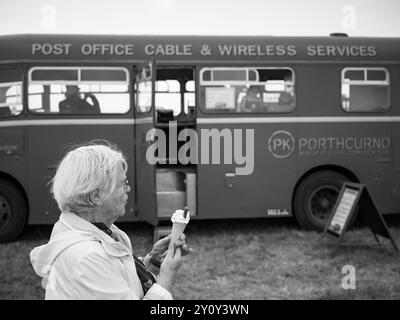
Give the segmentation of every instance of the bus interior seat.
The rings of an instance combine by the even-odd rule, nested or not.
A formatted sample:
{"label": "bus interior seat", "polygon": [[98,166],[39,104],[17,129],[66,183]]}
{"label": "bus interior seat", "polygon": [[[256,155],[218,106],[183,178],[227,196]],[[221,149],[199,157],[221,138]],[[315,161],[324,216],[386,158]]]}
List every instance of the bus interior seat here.
{"label": "bus interior seat", "polygon": [[173,114],[173,110],[167,109],[161,109],[157,110],[157,121],[161,123],[166,123],[173,120],[174,118]]}
{"label": "bus interior seat", "polygon": [[7,106],[2,106],[4,107],[0,107],[0,116],[11,116],[12,114],[11,109]]}

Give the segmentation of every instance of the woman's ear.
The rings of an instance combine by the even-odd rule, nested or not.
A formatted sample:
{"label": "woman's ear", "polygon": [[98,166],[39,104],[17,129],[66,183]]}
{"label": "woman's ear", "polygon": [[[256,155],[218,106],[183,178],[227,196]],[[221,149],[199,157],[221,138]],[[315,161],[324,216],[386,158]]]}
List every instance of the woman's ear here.
{"label": "woman's ear", "polygon": [[95,189],[89,193],[89,195],[91,202],[97,206],[101,206],[102,204],[102,202],[99,189]]}

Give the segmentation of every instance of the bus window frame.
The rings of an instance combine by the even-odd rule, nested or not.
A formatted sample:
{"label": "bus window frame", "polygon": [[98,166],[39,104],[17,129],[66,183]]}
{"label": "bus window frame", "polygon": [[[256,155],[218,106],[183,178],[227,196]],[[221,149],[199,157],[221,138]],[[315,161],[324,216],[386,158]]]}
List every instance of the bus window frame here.
{"label": "bus window frame", "polygon": [[[146,67],[141,66],[139,67],[139,71],[141,68],[141,72],[139,72],[135,75],[134,80],[132,78],[133,84],[133,107],[135,115],[145,115],[151,113],[153,108],[155,107],[152,102],[151,102],[150,106],[149,110],[145,111],[142,111],[138,109],[138,105],[137,104],[139,100],[138,97],[139,90],[138,90],[140,81],[141,82],[145,82],[150,81],[152,89],[150,93],[151,99],[151,101],[153,100],[153,95],[155,95],[155,85],[154,83],[154,88],[152,83],[153,79],[153,65],[154,64],[150,63],[145,66]],[[146,73],[147,69],[149,69],[149,74]],[[139,81],[138,79],[139,76]]]}
{"label": "bus window frame", "polygon": [[[197,87],[198,88],[197,93],[198,98],[197,102],[201,111],[205,114],[213,114],[231,116],[260,116],[270,116],[282,114],[289,114],[295,112],[297,108],[296,89],[296,78],[295,71],[292,67],[286,66],[268,67],[253,65],[248,66],[242,66],[238,67],[234,66],[215,67],[211,67],[208,65],[203,67],[199,66],[200,70],[198,73],[199,77],[199,81]],[[221,109],[210,110],[205,108],[202,103],[205,102],[201,100],[201,86],[204,86],[204,82],[202,78],[203,70],[210,70],[212,69],[218,69],[222,70],[227,69],[241,69],[268,70],[290,70],[292,74],[292,79],[291,84],[293,87],[293,108],[289,111],[267,112],[247,112],[239,111],[241,112],[231,111],[221,111]],[[245,86],[259,85],[257,86],[264,85],[265,87],[265,82],[247,81],[249,82],[242,81],[238,81],[235,83],[231,83],[228,85],[247,85]],[[216,86],[220,86],[227,85],[227,83],[222,81],[206,81],[207,84],[211,84]]]}
{"label": "bus window frame", "polygon": [[[205,67],[200,70],[199,74],[200,82],[199,81],[200,87],[204,82],[203,77],[203,73],[207,71],[229,71],[234,69],[237,70],[243,70],[247,71],[246,76],[247,80],[249,78],[249,71],[254,71],[258,70],[256,68],[252,67],[214,67],[216,68],[210,67]],[[248,81],[250,80],[245,81],[241,80],[235,81],[237,85],[241,85],[244,83],[249,84],[250,82],[250,86],[254,81],[254,84],[259,84],[259,77],[257,72],[256,71],[257,78],[257,80],[252,81]],[[212,85],[226,85],[226,81],[212,80],[206,82],[209,84]]]}
{"label": "bus window frame", "polygon": [[[341,110],[347,114],[355,114],[359,113],[364,114],[368,113],[379,114],[383,114],[388,113],[392,110],[391,97],[391,87],[390,74],[389,70],[385,67],[344,67],[341,72],[340,95],[340,100]],[[342,88],[343,84],[348,84],[349,86],[353,85],[360,86],[371,86],[382,85],[382,86],[386,85],[388,88],[388,95],[389,99],[388,104],[388,108],[382,111],[376,110],[359,110],[355,111],[347,110],[343,107],[343,99]],[[364,80],[345,80],[344,76],[345,76],[346,71],[363,71],[364,75]],[[386,80],[368,80],[367,75],[368,71],[384,71],[386,76]]]}
{"label": "bus window frame", "polygon": [[[130,73],[128,67],[119,65],[120,66],[95,66],[79,65],[69,66],[61,65],[63,66],[47,65],[37,65],[33,66],[30,66],[27,73],[26,90],[26,109],[30,115],[37,116],[53,117],[60,116],[67,116],[72,117],[81,116],[90,117],[123,116],[129,114],[132,110],[132,93],[133,91]],[[117,70],[124,71],[126,78],[125,84],[128,86],[128,93],[129,109],[124,113],[100,113],[96,114],[74,113],[67,113],[55,112],[47,113],[35,112],[29,108],[29,87],[31,84],[50,85],[54,84],[65,85],[93,84],[95,82],[86,80],[80,81],[81,72],[78,72],[79,77],[78,81],[40,81],[34,80],[32,84],[31,77],[32,73],[35,69],[46,70],[71,70],[75,69],[84,70]],[[118,81],[105,81],[101,84],[114,84]]]}
{"label": "bus window frame", "polygon": [[26,83],[25,78],[25,74],[23,68],[20,66],[15,66],[9,65],[11,66],[5,65],[1,65],[0,68],[0,72],[3,70],[14,70],[18,71],[21,77],[21,104],[22,108],[20,113],[16,115],[11,114],[11,115],[4,116],[0,116],[0,121],[4,120],[15,119],[21,117],[24,113],[28,106],[24,104],[27,103],[27,99],[25,99],[26,95],[25,88]]}

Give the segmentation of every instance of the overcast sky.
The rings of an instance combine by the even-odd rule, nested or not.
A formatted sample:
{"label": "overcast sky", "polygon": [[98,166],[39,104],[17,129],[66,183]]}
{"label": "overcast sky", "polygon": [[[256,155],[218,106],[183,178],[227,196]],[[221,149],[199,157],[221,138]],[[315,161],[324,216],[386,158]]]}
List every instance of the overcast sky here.
{"label": "overcast sky", "polygon": [[307,35],[325,36],[333,32],[345,32],[352,36],[400,37],[400,0],[394,0],[269,0],[135,0],[111,0],[107,1],[91,0],[0,0],[0,34],[39,33],[107,34],[149,34],[224,35],[290,35],[294,36]]}

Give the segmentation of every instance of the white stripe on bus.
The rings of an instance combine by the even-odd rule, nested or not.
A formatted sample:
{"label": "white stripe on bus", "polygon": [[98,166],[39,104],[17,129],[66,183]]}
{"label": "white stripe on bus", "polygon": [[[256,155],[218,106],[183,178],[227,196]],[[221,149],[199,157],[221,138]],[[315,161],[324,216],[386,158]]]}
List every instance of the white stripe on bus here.
{"label": "white stripe on bus", "polygon": [[0,121],[0,127],[6,127],[29,126],[45,126],[66,125],[131,125],[135,124],[135,119],[40,119],[34,120],[20,120]]}
{"label": "white stripe on bus", "polygon": [[135,119],[135,123],[138,124],[149,124],[153,123],[153,118],[149,117],[147,118],[141,118]]}
{"label": "white stripe on bus", "polygon": [[[197,118],[197,124],[241,124],[264,123],[341,123],[352,122],[361,123],[365,122],[369,123],[374,122],[378,123],[383,122],[389,123],[394,122],[400,122],[400,117],[396,116],[390,117],[261,117],[221,118]],[[123,125],[146,124],[151,124],[154,120],[150,118],[128,119],[46,119],[24,120],[10,120],[0,121],[0,127],[36,126],[74,125]]]}
{"label": "white stripe on bus", "polygon": [[197,118],[197,124],[235,124],[266,123],[327,123],[368,122],[400,122],[400,117],[390,116],[386,117],[251,117],[232,118],[234,117],[226,118]]}

